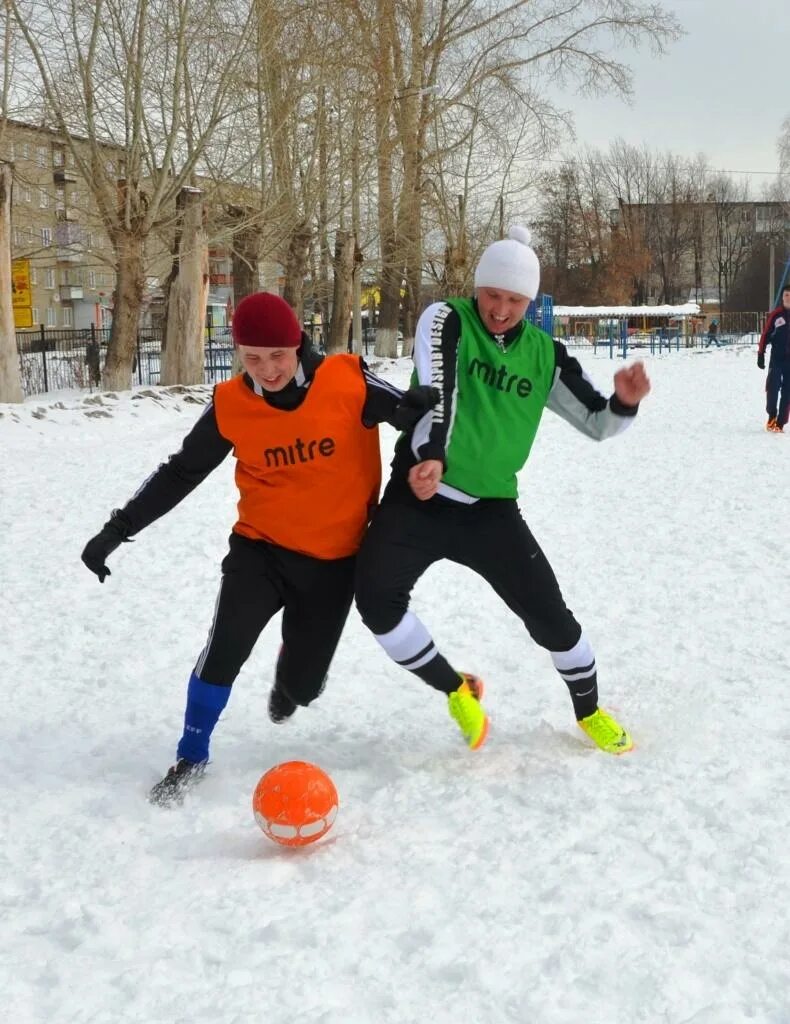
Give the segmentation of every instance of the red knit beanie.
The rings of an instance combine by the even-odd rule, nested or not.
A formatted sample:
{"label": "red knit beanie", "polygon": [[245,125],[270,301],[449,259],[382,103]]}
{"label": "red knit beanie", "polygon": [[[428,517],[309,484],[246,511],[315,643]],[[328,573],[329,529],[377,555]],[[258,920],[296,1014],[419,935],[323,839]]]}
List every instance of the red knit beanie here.
{"label": "red knit beanie", "polygon": [[302,340],[302,330],[294,312],[286,302],[276,294],[261,292],[246,296],[239,304],[232,317],[232,333],[235,344],[255,347],[282,348],[298,347]]}

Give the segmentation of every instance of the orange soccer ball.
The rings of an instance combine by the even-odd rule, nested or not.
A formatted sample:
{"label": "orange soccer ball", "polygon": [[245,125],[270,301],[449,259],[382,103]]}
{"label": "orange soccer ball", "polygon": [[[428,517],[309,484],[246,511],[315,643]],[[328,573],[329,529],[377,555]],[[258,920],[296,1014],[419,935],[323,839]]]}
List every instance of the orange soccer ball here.
{"label": "orange soccer ball", "polygon": [[265,834],[276,843],[290,847],[304,846],[314,842],[326,834],[333,824],[338,808],[338,795],[332,779],[317,765],[301,761],[289,761],[277,765],[266,772],[258,782],[253,795],[253,808],[255,819]]}

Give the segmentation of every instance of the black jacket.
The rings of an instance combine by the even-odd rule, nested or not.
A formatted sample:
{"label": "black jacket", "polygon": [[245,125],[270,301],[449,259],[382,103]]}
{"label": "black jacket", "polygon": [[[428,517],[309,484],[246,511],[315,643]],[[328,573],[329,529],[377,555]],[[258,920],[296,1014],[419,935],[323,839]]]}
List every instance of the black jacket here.
{"label": "black jacket", "polygon": [[[114,513],[114,520],[127,537],[134,535],[168,512],[181,501],[219,465],[232,450],[233,446],[219,431],[212,400],[185,438],[179,450],[170,456],[143,484],[124,507]],[[408,429],[436,403],[439,394],[434,388],[416,387],[404,392],[373,374],[360,356],[360,366],[367,392],[362,414],[362,422],[367,428],[387,421],[400,430]],[[297,376],[279,392],[261,392],[261,399],[274,407],[286,410],[296,409],[304,401],[316,370],[326,357],[315,352],[305,339],[302,346]],[[253,380],[244,373],[244,381],[251,390],[255,390]]]}

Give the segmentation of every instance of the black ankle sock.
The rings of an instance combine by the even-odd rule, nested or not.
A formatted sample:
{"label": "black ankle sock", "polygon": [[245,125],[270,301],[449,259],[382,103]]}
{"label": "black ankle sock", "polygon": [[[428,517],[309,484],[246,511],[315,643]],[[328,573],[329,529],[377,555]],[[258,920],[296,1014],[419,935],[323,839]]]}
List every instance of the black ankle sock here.
{"label": "black ankle sock", "polygon": [[409,670],[422,680],[434,688],[444,693],[448,694],[458,689],[462,682],[460,675],[452,667],[442,655],[438,654],[421,667]]}
{"label": "black ankle sock", "polygon": [[597,679],[595,674],[594,675],[578,681],[565,681],[570,694],[576,719],[580,720],[594,713],[598,706],[598,700]]}

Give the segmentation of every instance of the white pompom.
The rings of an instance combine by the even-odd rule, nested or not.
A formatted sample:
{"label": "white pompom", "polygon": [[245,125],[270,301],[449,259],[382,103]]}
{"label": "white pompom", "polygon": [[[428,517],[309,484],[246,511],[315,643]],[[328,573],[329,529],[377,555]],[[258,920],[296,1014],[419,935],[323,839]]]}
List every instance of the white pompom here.
{"label": "white pompom", "polygon": [[531,237],[531,233],[528,228],[522,225],[514,225],[509,228],[508,234],[509,238],[517,241],[526,246],[530,246]]}

